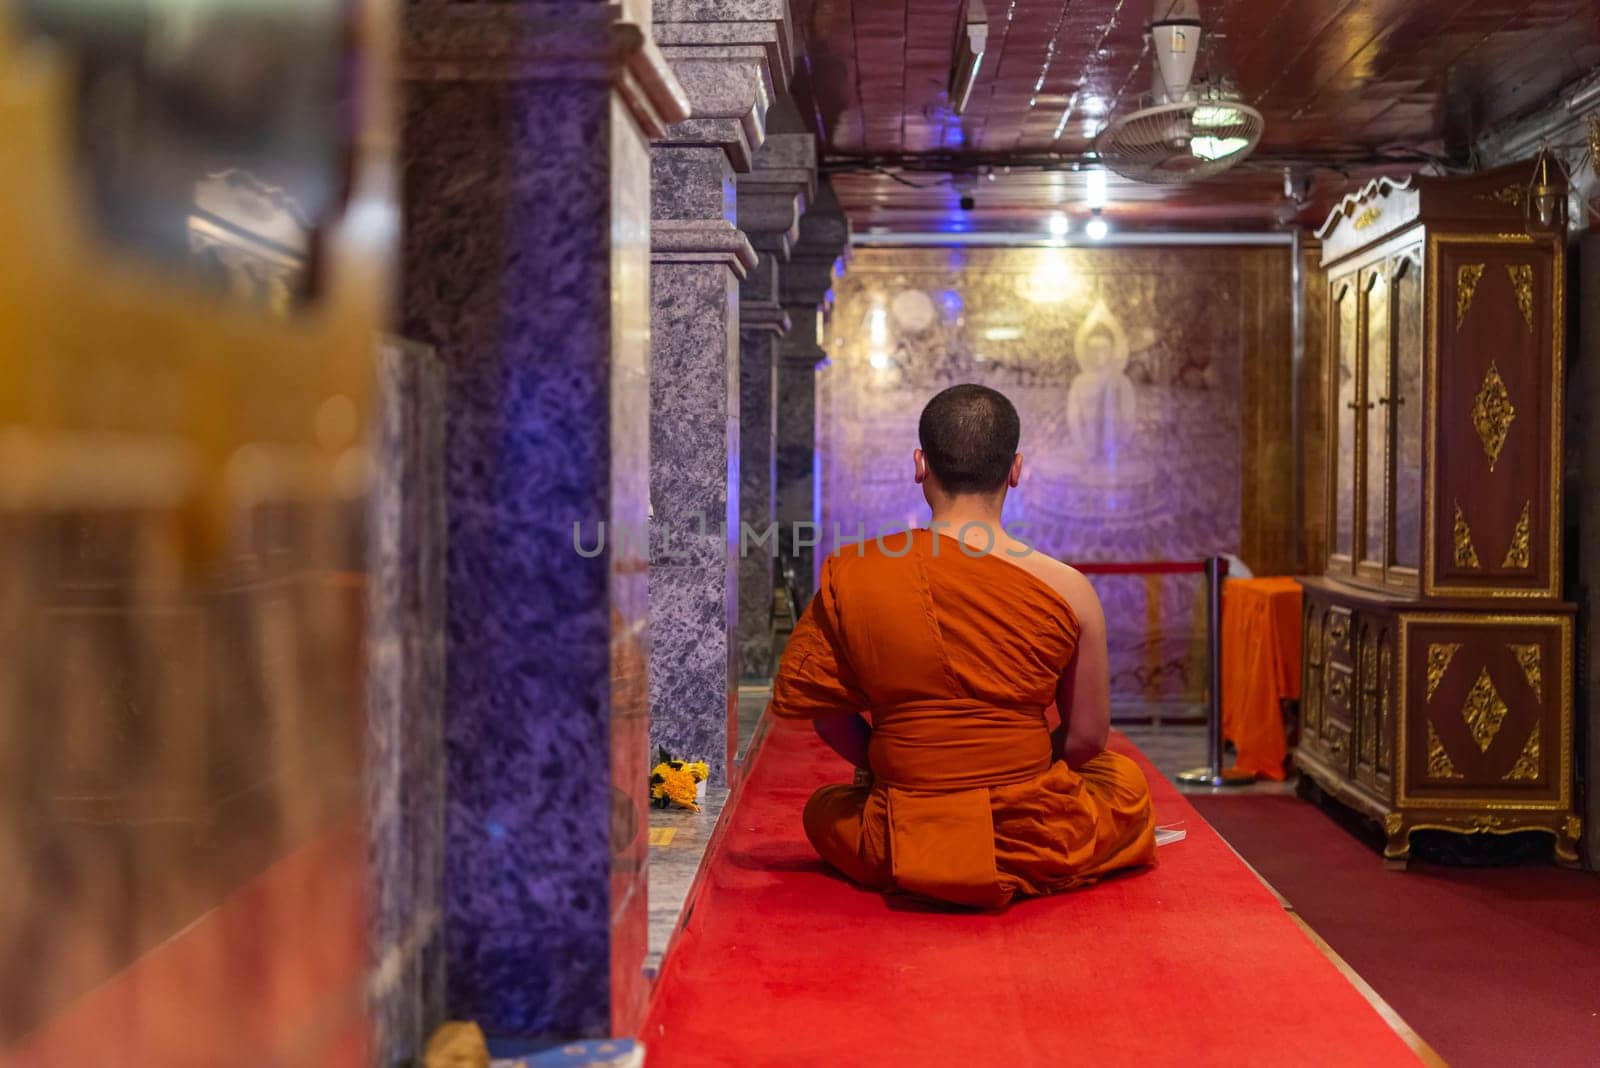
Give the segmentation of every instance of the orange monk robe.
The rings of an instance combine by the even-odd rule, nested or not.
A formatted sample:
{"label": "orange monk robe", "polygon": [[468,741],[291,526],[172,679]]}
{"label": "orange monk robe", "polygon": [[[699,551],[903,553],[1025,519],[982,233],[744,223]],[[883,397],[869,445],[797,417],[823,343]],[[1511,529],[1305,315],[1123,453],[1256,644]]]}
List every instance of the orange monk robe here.
{"label": "orange monk robe", "polygon": [[789,640],[774,687],[772,709],[777,716],[802,719],[849,712],[868,712],[873,728],[869,749],[873,786],[825,786],[812,797],[804,813],[805,832],[824,859],[865,887],[987,908],[1004,906],[1017,894],[1038,895],[1083,886],[1116,869],[1151,863],[1156,852],[1149,788],[1136,763],[1104,751],[1075,771],[1054,755],[1045,712],[1076,649],[1080,625],[1062,595],[1003,555],[967,556],[955,539],[916,530],[905,556],[890,556],[906,545],[904,534],[841,551],[822,567],[818,591]]}

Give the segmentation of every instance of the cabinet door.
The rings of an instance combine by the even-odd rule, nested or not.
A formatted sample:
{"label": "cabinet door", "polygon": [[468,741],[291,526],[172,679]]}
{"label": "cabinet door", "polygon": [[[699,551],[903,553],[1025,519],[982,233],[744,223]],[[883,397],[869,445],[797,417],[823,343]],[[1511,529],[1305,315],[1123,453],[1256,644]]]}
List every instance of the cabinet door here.
{"label": "cabinet door", "polygon": [[1387,798],[1392,763],[1394,726],[1392,721],[1393,653],[1392,631],[1388,617],[1380,615],[1357,617],[1358,637],[1357,647],[1359,688],[1356,699],[1354,762],[1356,779],[1380,798]]}
{"label": "cabinet door", "polygon": [[1360,452],[1357,498],[1361,505],[1359,570],[1371,578],[1381,578],[1388,555],[1388,505],[1390,484],[1388,403],[1392,394],[1390,348],[1390,284],[1384,264],[1365,270],[1360,278],[1364,308],[1364,373],[1360,384],[1359,403],[1354,412]]}
{"label": "cabinet door", "polygon": [[1330,571],[1350,568],[1355,553],[1356,419],[1356,390],[1358,383],[1358,303],[1354,275],[1332,281],[1329,321],[1335,420],[1330,479],[1333,541]]}
{"label": "cabinet door", "polygon": [[1392,275],[1393,357],[1394,392],[1386,405],[1392,425],[1392,512],[1394,517],[1389,572],[1390,580],[1414,587],[1419,566],[1423,534],[1422,494],[1424,317],[1421,247],[1399,255]]}

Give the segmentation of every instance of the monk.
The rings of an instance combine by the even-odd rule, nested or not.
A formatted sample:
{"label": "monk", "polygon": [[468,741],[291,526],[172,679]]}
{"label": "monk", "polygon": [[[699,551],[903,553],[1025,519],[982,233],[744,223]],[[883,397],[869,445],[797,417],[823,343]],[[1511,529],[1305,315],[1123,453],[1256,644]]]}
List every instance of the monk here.
{"label": "monk", "polygon": [[[1098,597],[1082,574],[1010,537],[1000,527],[1004,499],[1022,475],[1019,416],[1007,397],[985,386],[959,385],[939,393],[922,412],[913,470],[933,513],[931,526],[843,546],[823,562],[817,591],[788,642],[774,686],[771,710],[779,717],[811,719],[820,738],[858,770],[855,784],[820,788],[804,808],[804,830],[822,858],[862,887],[979,908],[1001,908],[1018,895],[1042,895],[1085,886],[1118,869],[1151,864],[1156,854],[1149,787],[1136,763],[1106,749],[1110,718],[1106,627]],[[1052,733],[1046,711],[1055,704],[1062,724]]]}

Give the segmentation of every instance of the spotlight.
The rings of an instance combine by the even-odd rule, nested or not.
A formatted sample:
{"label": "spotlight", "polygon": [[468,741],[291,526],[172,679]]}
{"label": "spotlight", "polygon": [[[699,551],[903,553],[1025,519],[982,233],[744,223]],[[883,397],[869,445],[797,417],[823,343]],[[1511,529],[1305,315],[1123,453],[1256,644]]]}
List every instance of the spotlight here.
{"label": "spotlight", "polygon": [[886,309],[882,307],[874,307],[869,313],[868,321],[869,337],[875,349],[883,346],[888,341],[888,314]]}
{"label": "spotlight", "polygon": [[1054,212],[1049,219],[1049,230],[1052,236],[1059,238],[1067,235],[1070,229],[1070,219],[1063,212]]}
{"label": "spotlight", "polygon": [[1109,224],[1102,218],[1096,217],[1089,220],[1085,228],[1086,235],[1093,241],[1102,241],[1109,234]]}
{"label": "spotlight", "polygon": [[1088,206],[1092,209],[1099,209],[1107,203],[1107,175],[1105,170],[1101,168],[1096,168],[1088,171],[1085,198]]}

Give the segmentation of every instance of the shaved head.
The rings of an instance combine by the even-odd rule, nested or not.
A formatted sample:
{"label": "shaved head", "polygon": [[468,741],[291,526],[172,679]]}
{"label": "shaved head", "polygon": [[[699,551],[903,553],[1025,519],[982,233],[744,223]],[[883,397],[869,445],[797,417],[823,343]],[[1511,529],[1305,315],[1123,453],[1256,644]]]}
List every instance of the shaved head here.
{"label": "shaved head", "polygon": [[979,384],[963,384],[941,391],[925,406],[919,421],[919,441],[929,469],[945,492],[953,495],[997,493],[1005,487],[1020,439],[1020,421],[1015,407],[1003,394]]}

